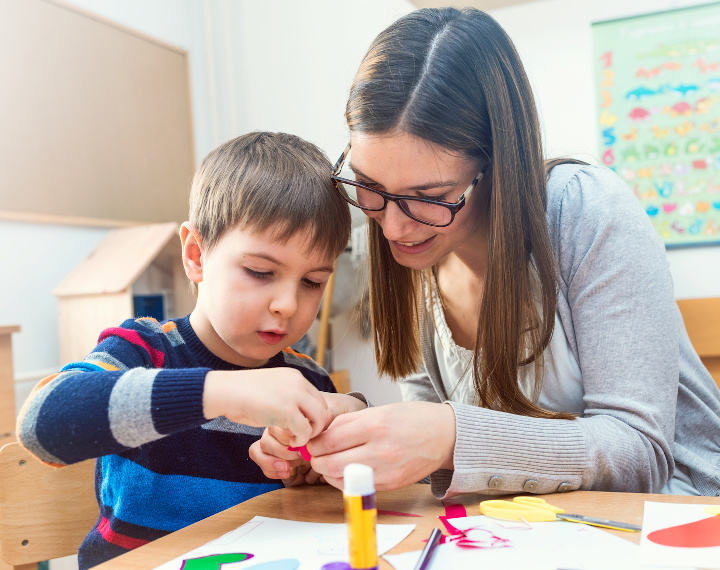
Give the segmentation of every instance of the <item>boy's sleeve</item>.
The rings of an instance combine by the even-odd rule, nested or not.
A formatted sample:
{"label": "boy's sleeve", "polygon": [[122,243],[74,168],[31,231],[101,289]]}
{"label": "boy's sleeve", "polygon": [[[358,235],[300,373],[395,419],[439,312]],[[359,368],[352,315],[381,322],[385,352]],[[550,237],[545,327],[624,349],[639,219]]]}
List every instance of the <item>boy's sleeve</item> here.
{"label": "boy's sleeve", "polygon": [[70,363],[59,372],[44,379],[34,388],[21,410],[18,419],[17,432],[20,443],[43,462],[59,466],[134,448],[172,433],[206,423],[202,406],[204,380],[209,368],[162,369],[166,351],[160,338],[141,334],[129,327],[127,320],[121,327],[103,331],[96,349],[81,362]]}

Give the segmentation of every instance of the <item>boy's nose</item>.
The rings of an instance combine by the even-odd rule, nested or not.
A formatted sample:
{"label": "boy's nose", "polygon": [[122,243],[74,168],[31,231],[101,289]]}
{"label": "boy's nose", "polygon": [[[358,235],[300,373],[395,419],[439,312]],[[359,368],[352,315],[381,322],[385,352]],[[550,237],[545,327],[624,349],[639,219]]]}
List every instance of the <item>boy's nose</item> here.
{"label": "boy's nose", "polygon": [[286,318],[293,316],[297,310],[298,306],[298,292],[296,287],[292,286],[282,286],[277,289],[270,302],[270,311],[273,313],[277,313]]}

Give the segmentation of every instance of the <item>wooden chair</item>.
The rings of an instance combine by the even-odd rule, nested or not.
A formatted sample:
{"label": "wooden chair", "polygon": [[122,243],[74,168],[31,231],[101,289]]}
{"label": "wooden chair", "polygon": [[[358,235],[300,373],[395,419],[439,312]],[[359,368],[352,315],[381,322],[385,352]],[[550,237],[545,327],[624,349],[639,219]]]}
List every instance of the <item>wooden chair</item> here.
{"label": "wooden chair", "polygon": [[15,570],[36,570],[38,562],[75,554],[82,541],[96,521],[99,513],[94,491],[94,459],[61,468],[54,468],[41,463],[17,443],[10,443],[0,448],[0,557]]}
{"label": "wooden chair", "polygon": [[8,326],[0,326],[0,447],[6,443],[15,441],[15,406],[16,402],[14,384],[14,379],[11,334],[20,331],[19,325],[10,325]]}
{"label": "wooden chair", "polygon": [[689,337],[695,349],[716,383],[720,386],[720,297],[716,298],[690,299],[677,301]]}
{"label": "wooden chair", "polygon": [[321,367],[325,367],[328,371],[332,382],[339,393],[347,393],[351,391],[350,379],[348,370],[331,370],[329,366],[325,365],[326,349],[331,348],[331,311],[336,273],[337,272],[333,272],[328,281],[324,294],[320,315],[320,321],[316,353],[316,361]]}

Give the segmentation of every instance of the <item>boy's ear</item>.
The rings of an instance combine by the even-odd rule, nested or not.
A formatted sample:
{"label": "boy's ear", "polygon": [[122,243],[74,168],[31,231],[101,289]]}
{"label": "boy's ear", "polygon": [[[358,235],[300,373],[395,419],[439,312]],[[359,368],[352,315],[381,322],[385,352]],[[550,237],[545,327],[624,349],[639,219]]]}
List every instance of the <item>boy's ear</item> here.
{"label": "boy's ear", "polygon": [[179,232],[182,246],[182,259],[185,272],[187,276],[192,282],[199,283],[203,280],[202,261],[202,242],[201,237],[196,227],[188,222],[184,222],[181,227]]}

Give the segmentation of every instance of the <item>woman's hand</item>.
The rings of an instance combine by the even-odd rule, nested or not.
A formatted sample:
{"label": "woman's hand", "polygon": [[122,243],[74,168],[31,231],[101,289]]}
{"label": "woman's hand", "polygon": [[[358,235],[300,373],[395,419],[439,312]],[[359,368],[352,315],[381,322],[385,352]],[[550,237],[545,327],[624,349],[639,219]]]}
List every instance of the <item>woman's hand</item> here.
{"label": "woman's hand", "polygon": [[456,432],[454,411],[450,405],[425,402],[404,402],[384,406],[380,406],[338,416],[326,430],[308,443],[308,450],[312,456],[312,467],[318,473],[322,474],[327,482],[339,489],[343,488],[343,470],[348,463],[361,463],[371,466],[374,470],[376,490],[396,489],[418,481],[436,470],[453,468],[453,455]]}

